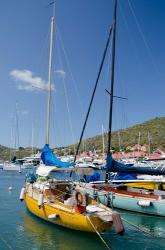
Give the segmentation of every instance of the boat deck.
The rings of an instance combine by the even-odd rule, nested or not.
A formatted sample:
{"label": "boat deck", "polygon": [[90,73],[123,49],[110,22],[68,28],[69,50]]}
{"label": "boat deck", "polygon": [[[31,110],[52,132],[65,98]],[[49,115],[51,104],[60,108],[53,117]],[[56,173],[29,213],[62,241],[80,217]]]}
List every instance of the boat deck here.
{"label": "boat deck", "polygon": [[160,199],[160,196],[159,195],[151,194],[140,193],[131,191],[129,191],[121,189],[114,188],[110,187],[100,186],[94,185],[93,188],[100,191],[105,191],[119,194],[134,197],[132,198],[137,197],[141,198],[152,199],[156,200]]}

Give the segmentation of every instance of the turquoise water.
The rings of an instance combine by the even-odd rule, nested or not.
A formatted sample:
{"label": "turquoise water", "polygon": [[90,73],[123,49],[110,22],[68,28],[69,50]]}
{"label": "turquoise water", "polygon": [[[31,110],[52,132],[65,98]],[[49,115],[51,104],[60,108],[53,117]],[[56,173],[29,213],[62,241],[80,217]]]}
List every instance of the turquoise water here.
{"label": "turquoise water", "polygon": [[[0,170],[0,245],[0,250],[18,250],[20,249],[29,250],[102,250],[107,249],[96,235],[78,232],[70,230],[54,225],[47,223],[31,214],[27,210],[24,201],[22,204],[19,199],[20,190],[24,182],[25,173],[4,172]],[[113,230],[104,234],[103,236],[108,245],[114,250],[161,250],[165,249],[165,218],[145,216],[144,215],[120,211],[125,221],[124,223],[126,231],[124,236],[117,236],[114,230]],[[8,190],[9,186],[13,187],[12,191]]]}

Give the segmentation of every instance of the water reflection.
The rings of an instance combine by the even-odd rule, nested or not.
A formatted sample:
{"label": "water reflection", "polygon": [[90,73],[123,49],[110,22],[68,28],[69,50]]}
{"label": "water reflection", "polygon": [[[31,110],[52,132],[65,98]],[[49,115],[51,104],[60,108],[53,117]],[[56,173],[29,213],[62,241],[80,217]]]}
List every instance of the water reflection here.
{"label": "water reflection", "polygon": [[141,231],[143,231],[147,234],[151,236],[163,238],[165,241],[165,218],[163,217],[152,216],[143,214],[128,212],[126,212],[120,211],[124,220],[127,222],[128,222],[128,226],[134,226]]}
{"label": "water reflection", "polygon": [[26,238],[28,238],[27,243],[28,244],[27,249],[31,249],[35,247],[36,250],[40,249],[49,250],[47,249],[69,250],[82,250],[86,249],[86,250],[90,249],[91,250],[92,248],[98,250],[104,249],[104,245],[103,244],[95,234],[79,232],[64,228],[64,227],[54,225],[44,221],[31,214],[31,213],[27,211],[24,215],[23,218],[23,225],[25,230]]}

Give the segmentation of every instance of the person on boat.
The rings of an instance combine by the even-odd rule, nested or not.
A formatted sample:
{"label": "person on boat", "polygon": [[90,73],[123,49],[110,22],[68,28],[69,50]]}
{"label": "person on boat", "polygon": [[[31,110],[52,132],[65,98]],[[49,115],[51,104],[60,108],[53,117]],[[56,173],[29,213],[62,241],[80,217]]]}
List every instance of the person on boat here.
{"label": "person on boat", "polygon": [[84,201],[85,198],[81,192],[77,192],[76,194],[76,198],[77,204],[75,208],[75,212],[78,213],[82,214],[83,213],[85,212],[86,208],[85,199]]}

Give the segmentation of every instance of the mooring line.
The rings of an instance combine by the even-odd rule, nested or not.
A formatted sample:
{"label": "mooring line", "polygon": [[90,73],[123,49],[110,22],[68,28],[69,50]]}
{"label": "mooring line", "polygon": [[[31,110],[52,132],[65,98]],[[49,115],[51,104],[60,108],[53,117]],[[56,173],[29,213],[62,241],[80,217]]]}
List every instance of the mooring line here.
{"label": "mooring line", "polygon": [[[145,217],[148,218],[146,217],[153,218],[157,218],[159,217],[155,215],[141,214],[136,214],[137,215],[136,216],[141,217]],[[130,216],[135,216],[135,214],[132,213],[127,214],[129,213],[120,212],[121,215],[130,215],[128,216],[132,215]]]}
{"label": "mooring line", "polygon": [[8,249],[13,250],[13,249],[1,235],[0,237],[1,241],[6,245]]}
{"label": "mooring line", "polygon": [[87,218],[89,222],[99,237],[108,250],[112,250],[108,245],[101,235],[97,230],[90,219],[88,215]]}
{"label": "mooring line", "polygon": [[130,222],[123,218],[122,219],[122,220],[129,224],[131,226],[142,232],[147,234],[152,237],[156,238],[163,239],[165,240],[165,238],[161,236],[154,235],[153,233],[146,231],[148,230],[143,229],[138,226],[137,226],[134,224]]}

